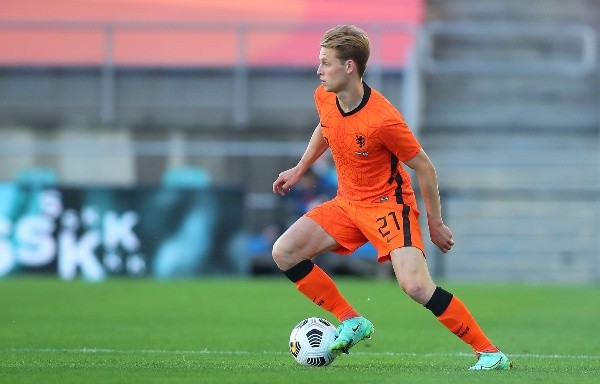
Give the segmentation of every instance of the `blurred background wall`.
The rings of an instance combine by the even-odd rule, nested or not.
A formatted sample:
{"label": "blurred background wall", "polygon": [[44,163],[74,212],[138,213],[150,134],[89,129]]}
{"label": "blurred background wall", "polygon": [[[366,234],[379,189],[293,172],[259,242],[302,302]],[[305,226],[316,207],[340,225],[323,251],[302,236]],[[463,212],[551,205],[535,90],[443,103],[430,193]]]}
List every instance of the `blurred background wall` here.
{"label": "blurred background wall", "polygon": [[[272,273],[269,250],[273,238],[309,206],[331,195],[331,165],[326,159],[318,164],[295,196],[283,199],[273,196],[269,189],[278,173],[297,162],[317,121],[312,95],[318,83],[316,68],[319,40],[325,30],[339,23],[353,23],[365,29],[371,38],[372,54],[366,80],[401,110],[437,167],[446,221],[455,234],[456,247],[445,257],[429,246],[429,261],[436,276],[454,280],[588,282],[600,280],[600,88],[598,50],[600,2],[589,0],[519,0],[283,1],[100,0],[2,1],[0,17],[0,177],[9,188],[37,183],[60,193],[63,209],[52,217],[52,236],[68,227],[79,242],[93,225],[85,198],[71,198],[99,188],[112,197],[96,208],[106,217],[107,207],[122,219],[131,206],[118,204],[124,194],[177,186],[193,190],[210,190],[215,197],[237,190],[240,203],[236,216],[217,210],[235,222],[225,248],[186,247],[194,233],[203,233],[204,241],[217,242],[216,232],[206,231],[199,221],[213,216],[184,216],[207,204],[207,199],[197,203],[164,202],[165,196],[148,203],[175,207],[181,246],[152,245],[164,260],[177,254],[228,253],[226,268],[207,268],[208,273]],[[99,264],[90,270],[127,271],[127,261],[140,252],[147,265],[130,270],[148,273],[160,262],[148,261],[143,249],[116,255],[108,240],[92,251]],[[27,259],[19,250],[30,243],[18,236],[22,214],[7,218],[0,232],[8,241],[5,271],[16,271]],[[375,266],[368,246],[347,262],[329,265],[339,273],[386,275],[390,270]],[[70,225],[66,201],[73,201],[79,227]],[[60,269],[60,243],[58,239],[51,269]],[[71,265],[82,271],[91,253]],[[228,231],[227,223],[219,222],[219,233]],[[136,223],[160,218],[146,218],[140,213]],[[184,265],[179,270],[199,272]]]}

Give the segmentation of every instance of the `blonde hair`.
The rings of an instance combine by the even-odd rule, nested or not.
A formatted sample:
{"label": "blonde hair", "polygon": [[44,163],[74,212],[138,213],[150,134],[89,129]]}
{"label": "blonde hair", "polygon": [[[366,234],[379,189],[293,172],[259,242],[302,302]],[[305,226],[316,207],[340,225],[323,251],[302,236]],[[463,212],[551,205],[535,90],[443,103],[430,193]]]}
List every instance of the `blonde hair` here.
{"label": "blonde hair", "polygon": [[370,53],[370,46],[367,34],[361,29],[352,25],[338,25],[325,33],[321,41],[320,47],[333,49],[337,52],[336,56],[340,61],[354,60],[357,66],[358,74],[362,77],[365,72]]}

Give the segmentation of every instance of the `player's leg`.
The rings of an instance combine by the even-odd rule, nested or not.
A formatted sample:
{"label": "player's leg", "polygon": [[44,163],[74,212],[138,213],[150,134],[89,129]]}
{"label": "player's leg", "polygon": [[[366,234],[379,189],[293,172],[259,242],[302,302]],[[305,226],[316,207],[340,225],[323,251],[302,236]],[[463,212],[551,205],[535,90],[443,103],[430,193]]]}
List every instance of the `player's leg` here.
{"label": "player's leg", "polygon": [[455,296],[440,287],[435,285],[430,276],[425,258],[420,249],[413,247],[403,247],[390,252],[394,271],[401,288],[415,301],[428,308],[445,327],[473,348],[479,360],[471,369],[509,369],[511,364],[507,357],[494,346],[481,329],[463,302]]}
{"label": "player's leg", "polygon": [[[330,312],[342,322],[336,332],[336,337],[329,349],[334,353],[339,354],[343,352],[348,353],[349,348],[372,334],[374,327],[370,321],[362,317],[348,302],[342,295],[333,281],[323,270],[312,262],[312,258],[325,251],[335,251],[341,253],[349,253],[363,244],[366,240],[362,234],[350,220],[346,220],[343,210],[339,207],[335,201],[330,201],[314,208],[292,225],[275,243],[273,249],[273,256],[276,263],[289,279],[295,283],[299,291],[318,305]],[[339,243],[330,233],[336,234],[343,244]]]}
{"label": "player's leg", "polygon": [[326,251],[337,249],[339,245],[332,236],[327,233],[322,227],[313,220],[303,215],[275,242],[272,253],[275,263],[296,286],[298,290],[315,303],[331,313],[341,321],[354,317],[359,316],[358,312],[352,307],[339,291],[333,280],[318,266],[312,262],[313,258]]}

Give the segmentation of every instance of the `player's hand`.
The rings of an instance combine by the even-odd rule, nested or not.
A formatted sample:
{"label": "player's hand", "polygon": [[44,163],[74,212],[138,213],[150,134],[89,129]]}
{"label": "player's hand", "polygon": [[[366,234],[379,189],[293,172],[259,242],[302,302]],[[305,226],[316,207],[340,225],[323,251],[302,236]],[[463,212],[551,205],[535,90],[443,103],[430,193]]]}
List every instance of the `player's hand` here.
{"label": "player's hand", "polygon": [[273,184],[273,192],[282,196],[284,196],[291,191],[291,188],[299,181],[302,176],[302,173],[298,171],[298,167],[295,167],[280,173],[278,177]]}
{"label": "player's hand", "polygon": [[431,241],[444,253],[448,252],[452,248],[454,244],[452,232],[442,221],[434,222],[429,221],[428,223]]}

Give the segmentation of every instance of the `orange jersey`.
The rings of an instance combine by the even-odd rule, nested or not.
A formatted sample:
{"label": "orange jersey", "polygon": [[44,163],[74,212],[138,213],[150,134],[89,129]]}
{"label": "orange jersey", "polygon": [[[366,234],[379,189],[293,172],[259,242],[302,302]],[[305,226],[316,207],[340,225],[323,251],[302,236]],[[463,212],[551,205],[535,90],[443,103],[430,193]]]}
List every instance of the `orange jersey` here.
{"label": "orange jersey", "polygon": [[421,146],[406,124],[401,114],[382,94],[364,84],[364,95],[361,103],[355,110],[345,113],[340,107],[335,93],[325,91],[322,85],[315,90],[315,101],[319,116],[323,136],[330,148],[338,176],[338,196],[349,200],[368,202],[382,202],[391,201],[416,207],[416,202],[409,175],[402,165],[403,161],[411,160],[420,150]]}

